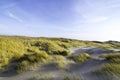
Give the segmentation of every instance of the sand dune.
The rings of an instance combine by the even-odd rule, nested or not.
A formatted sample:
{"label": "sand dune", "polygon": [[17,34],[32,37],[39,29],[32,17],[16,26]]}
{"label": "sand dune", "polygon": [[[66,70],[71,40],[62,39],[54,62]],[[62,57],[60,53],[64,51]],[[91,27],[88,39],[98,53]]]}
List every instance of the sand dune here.
{"label": "sand dune", "polygon": [[[15,71],[11,69],[10,70],[12,71],[4,72],[0,71],[0,80],[30,80],[30,78],[34,76],[40,74],[38,75],[44,76],[42,75],[49,77],[54,77],[55,80],[61,80],[61,77],[63,77],[67,74],[70,75],[74,74],[79,75],[83,75],[85,78],[85,80],[101,80],[101,79],[97,77],[93,74],[90,72],[94,69],[98,67],[104,63],[107,62],[107,61],[103,59],[104,60],[98,60],[90,59],[85,62],[84,63],[72,64],[68,65],[70,66],[68,69],[68,71],[58,69],[55,65],[47,65],[35,71],[30,71],[24,72],[20,74],[15,73]],[[71,49],[71,53],[73,56],[78,54],[81,53],[87,52],[88,53],[93,57],[97,57],[99,58],[101,54],[105,53],[109,53],[113,50],[108,50],[100,48],[79,48],[75,47]]]}

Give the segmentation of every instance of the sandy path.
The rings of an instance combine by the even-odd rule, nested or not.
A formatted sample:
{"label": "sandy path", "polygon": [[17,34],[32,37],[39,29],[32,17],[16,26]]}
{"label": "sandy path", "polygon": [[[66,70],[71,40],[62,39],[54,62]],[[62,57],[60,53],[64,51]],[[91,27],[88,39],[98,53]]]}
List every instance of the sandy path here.
{"label": "sandy path", "polygon": [[31,80],[31,78],[33,78],[35,76],[40,76],[44,78],[45,77],[52,78],[52,77],[56,79],[54,80],[61,80],[60,77],[61,76],[65,76],[63,75],[68,74],[66,71],[58,69],[58,68],[53,65],[49,65],[45,66],[41,68],[37,69],[39,70],[31,71],[24,72],[22,73],[17,75],[16,73],[15,75],[15,72],[1,73],[0,78],[0,80]]}
{"label": "sandy path", "polygon": [[82,53],[89,53],[92,57],[96,56],[100,56],[100,55],[105,53],[109,53],[113,50],[108,50],[100,48],[88,48],[90,47],[84,48],[80,48],[74,47],[76,48],[71,48],[71,50],[70,50],[72,55],[76,55]]}
{"label": "sandy path", "polygon": [[[107,61],[103,59],[102,61],[102,59],[100,60],[89,59],[89,60],[81,64],[81,63],[74,65],[72,65],[70,69],[72,71],[70,72],[75,72],[77,74],[82,74],[85,78],[86,76],[86,80],[102,80],[100,78],[95,75],[94,75],[90,72],[100,66],[106,62],[107,62]],[[107,50],[100,48],[73,48],[72,47],[71,52],[73,56],[81,53],[87,53],[91,55],[91,57],[92,57],[95,58],[93,57],[101,58],[100,55],[106,53],[110,53],[111,51],[112,50]]]}
{"label": "sandy path", "polygon": [[[39,69],[39,70],[34,71],[30,71],[19,74],[20,75],[15,74],[14,70],[13,72],[11,71],[7,73],[4,73],[0,72],[0,80],[30,80],[31,77],[38,75],[38,74],[42,76],[53,77],[56,79],[54,80],[61,80],[61,77],[64,77],[67,73],[68,75],[71,74],[82,75],[86,77],[86,80],[102,80],[100,79],[94,75],[90,73],[92,72],[91,71],[101,65],[107,61],[103,60],[97,60],[91,59],[83,63],[74,64],[70,65],[68,72],[67,72],[63,70],[61,70],[57,68],[53,65],[49,65],[45,66],[44,67]],[[77,55],[77,54],[86,52],[90,54],[93,57],[98,57],[98,59],[100,55],[104,53],[109,53],[112,51],[108,50],[107,50],[99,48],[80,48],[74,47],[76,48],[72,48],[71,51],[72,55]]]}

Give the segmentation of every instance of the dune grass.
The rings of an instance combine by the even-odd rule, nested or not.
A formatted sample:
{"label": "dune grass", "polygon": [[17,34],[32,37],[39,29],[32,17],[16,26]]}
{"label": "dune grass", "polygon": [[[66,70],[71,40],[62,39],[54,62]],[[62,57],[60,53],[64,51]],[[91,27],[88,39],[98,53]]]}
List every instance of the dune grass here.
{"label": "dune grass", "polygon": [[93,74],[94,73],[98,75],[103,75],[107,77],[111,77],[115,79],[117,78],[120,79],[120,53],[112,53],[110,54],[103,54],[103,55],[106,59],[108,62],[102,65],[102,66],[95,70],[93,70]]}
{"label": "dune grass", "polygon": [[[104,47],[106,48],[111,47],[109,48],[114,47],[112,46],[116,44],[105,43],[107,42],[99,43],[98,43],[90,41],[86,41],[70,39],[62,38],[56,38],[34,37],[15,36],[0,36],[0,69],[5,68],[9,66],[9,64],[14,63],[18,63],[16,64],[17,68],[15,69],[23,70],[29,67],[26,66],[30,66],[33,65],[37,63],[42,63],[48,60],[50,56],[54,58],[54,55],[63,56],[65,58],[66,58],[71,55],[69,50],[70,48],[78,46],[78,47],[82,46],[93,47]],[[75,61],[85,61],[88,56],[84,57],[82,56],[87,54],[83,54],[75,57]],[[57,61],[55,62],[57,65],[62,67],[63,63],[64,65],[66,60],[65,59],[61,62]],[[80,59],[84,58],[83,59],[83,60]],[[105,45],[102,45],[103,44]],[[80,57],[82,58],[79,58]]]}
{"label": "dune grass", "polygon": [[90,55],[86,53],[81,53],[79,54],[78,54],[74,56],[70,57],[76,62],[84,62],[90,58]]}

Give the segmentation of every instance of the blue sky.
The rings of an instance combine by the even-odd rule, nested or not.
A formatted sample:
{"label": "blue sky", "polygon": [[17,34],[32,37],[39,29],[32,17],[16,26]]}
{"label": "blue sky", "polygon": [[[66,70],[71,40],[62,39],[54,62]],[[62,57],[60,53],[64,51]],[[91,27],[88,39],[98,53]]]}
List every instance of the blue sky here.
{"label": "blue sky", "polygon": [[0,0],[0,34],[5,35],[14,35],[31,36],[35,36],[54,37],[62,37],[78,39],[83,40],[99,40],[103,41],[110,40],[116,40],[120,41],[120,0]]}

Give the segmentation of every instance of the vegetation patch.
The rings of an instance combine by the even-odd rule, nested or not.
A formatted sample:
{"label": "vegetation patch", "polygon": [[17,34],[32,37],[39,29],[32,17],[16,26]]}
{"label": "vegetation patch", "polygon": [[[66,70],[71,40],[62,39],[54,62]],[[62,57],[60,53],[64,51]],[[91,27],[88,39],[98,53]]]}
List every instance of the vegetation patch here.
{"label": "vegetation patch", "polygon": [[45,62],[49,57],[49,55],[48,55],[44,52],[38,52],[40,53],[26,54],[24,56],[14,62],[18,62],[16,63],[18,64],[16,68],[18,72],[21,72],[27,70],[34,69],[34,68],[37,63],[41,63],[41,64]]}
{"label": "vegetation patch", "polygon": [[81,53],[77,55],[72,57],[72,59],[76,62],[84,62],[90,58],[90,55],[86,53]]}
{"label": "vegetation patch", "polygon": [[[0,36],[0,69],[4,69],[6,68],[11,64],[15,63],[17,67],[16,69],[22,71],[23,71],[29,68],[29,66],[33,66],[38,63],[43,63],[47,61],[49,62],[48,60],[50,57],[53,58],[53,63],[59,66],[60,67],[64,67],[68,62],[67,57],[70,56],[71,56],[69,49],[73,47],[79,46],[96,47],[113,48],[119,46],[118,43],[116,46],[116,44],[112,42],[112,44],[108,42],[100,42],[98,43],[90,41],[85,41],[72,39],[60,38],[53,38],[37,37],[33,37],[15,36]],[[84,53],[86,54],[80,54],[76,56],[75,56],[71,59],[77,62],[83,62],[90,58],[88,54]],[[56,56],[57,55],[59,56]]]}
{"label": "vegetation patch", "polygon": [[102,66],[95,70],[93,70],[93,74],[94,73],[98,75],[102,75],[103,74],[109,76],[107,77],[113,76],[115,78],[120,78],[120,53],[113,53],[109,54],[103,54],[103,55],[106,59],[107,61],[108,59],[108,62],[102,65]]}

